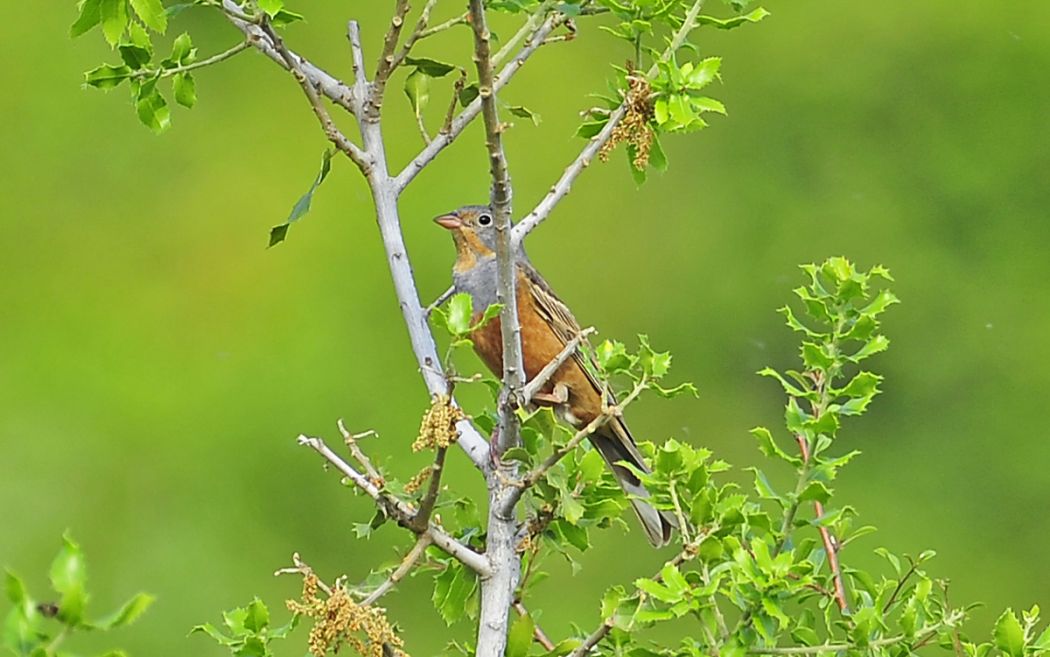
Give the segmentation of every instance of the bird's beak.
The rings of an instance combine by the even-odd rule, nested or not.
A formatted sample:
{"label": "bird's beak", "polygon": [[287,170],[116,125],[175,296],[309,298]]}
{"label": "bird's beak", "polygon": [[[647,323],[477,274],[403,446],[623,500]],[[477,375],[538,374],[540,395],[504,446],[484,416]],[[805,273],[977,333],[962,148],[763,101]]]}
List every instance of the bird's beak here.
{"label": "bird's beak", "polygon": [[456,230],[462,227],[462,223],[456,214],[446,214],[435,218],[434,221],[439,225],[448,230]]}

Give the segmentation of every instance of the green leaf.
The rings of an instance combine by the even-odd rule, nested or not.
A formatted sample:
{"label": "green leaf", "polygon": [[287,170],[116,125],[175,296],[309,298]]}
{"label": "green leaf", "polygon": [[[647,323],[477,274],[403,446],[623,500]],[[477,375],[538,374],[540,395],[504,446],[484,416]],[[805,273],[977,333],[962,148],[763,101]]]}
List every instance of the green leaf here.
{"label": "green leaf", "polygon": [[166,31],[167,23],[167,16],[160,0],[130,0],[130,4],[140,19],[150,28],[156,32],[163,33]]}
{"label": "green leaf", "polygon": [[245,629],[252,633],[258,633],[267,628],[269,624],[270,620],[269,612],[267,606],[257,597],[247,606],[247,614],[244,623]]}
{"label": "green leaf", "polygon": [[831,496],[831,492],[824,483],[817,481],[813,481],[808,484],[799,497],[800,501],[816,501],[822,503],[827,503]]}
{"label": "green leaf", "polygon": [[126,0],[100,0],[99,8],[101,25],[106,40],[112,46],[116,46],[120,40],[128,23]]}
{"label": "green leaf", "polygon": [[535,625],[533,620],[528,613],[517,618],[512,624],[508,633],[506,649],[505,653],[506,657],[527,657],[533,638],[534,629]]}
{"label": "green leaf", "polygon": [[457,561],[449,561],[445,570],[435,576],[435,585],[432,600],[435,607],[447,625],[451,625],[455,622],[465,617],[467,610],[467,603],[476,588],[477,581],[474,574]]}
{"label": "green leaf", "polygon": [[311,205],[313,194],[328,175],[331,169],[331,160],[335,152],[334,150],[326,150],[323,154],[320,172],[308,190],[294,205],[285,223],[273,227],[270,232],[269,247],[276,245],[284,240],[291,224],[297,221],[307,214]]}
{"label": "green leaf", "polygon": [[173,91],[176,102],[187,108],[192,108],[195,104],[197,99],[194,79],[190,73],[186,72],[177,74],[173,78]]}
{"label": "green leaf", "polygon": [[191,36],[187,33],[181,33],[173,42],[170,56],[170,60],[179,64],[187,64],[195,60],[196,50],[193,45]]}
{"label": "green leaf", "polygon": [[83,554],[79,546],[68,533],[63,536],[63,545],[51,566],[49,575],[54,590],[60,594],[58,618],[67,625],[75,626],[80,624],[88,596],[86,590],[86,566]]}
{"label": "green leaf", "polygon": [[407,77],[404,84],[404,91],[409,100],[415,116],[419,117],[428,103],[429,97],[429,76],[420,69],[416,68]]}
{"label": "green leaf", "polygon": [[715,17],[703,15],[698,16],[697,21],[700,25],[709,25],[721,29],[728,30],[737,27],[746,23],[757,23],[769,15],[768,11],[760,7],[747,14],[740,15],[726,19],[720,19]]}
{"label": "green leaf", "polygon": [[595,349],[595,355],[599,366],[605,373],[612,373],[625,370],[631,366],[632,361],[630,357],[627,353],[625,345],[618,341],[605,340]]}
{"label": "green leaf", "polygon": [[29,600],[28,593],[23,580],[15,574],[9,570],[5,570],[5,591],[8,598],[14,606],[25,605]]}
{"label": "green leaf", "polygon": [[658,137],[654,134],[650,150],[650,154],[649,165],[655,169],[662,172],[666,171],[668,167],[668,162],[666,154]]}
{"label": "green leaf", "polygon": [[464,335],[470,331],[473,314],[473,302],[470,294],[461,292],[454,295],[449,299],[446,316],[448,330],[452,335],[457,336]]}
{"label": "green leaf", "polygon": [[284,27],[292,23],[304,20],[304,16],[298,13],[290,11],[285,9],[281,9],[272,16],[271,21],[272,25],[279,28]]}
{"label": "green leaf", "polygon": [[144,593],[139,593],[126,602],[114,613],[92,624],[95,627],[105,630],[124,626],[132,623],[140,617],[151,605],[155,600],[154,596]]}
{"label": "green leaf", "polygon": [[472,331],[482,327],[487,324],[492,320],[499,316],[503,308],[503,304],[493,303],[486,308],[481,317],[471,328]]}
{"label": "green leaf", "polygon": [[872,338],[859,350],[850,357],[850,361],[858,362],[875,354],[886,350],[889,345],[889,341],[884,335],[877,335]]}
{"label": "green leaf", "polygon": [[996,646],[1010,657],[1024,657],[1024,631],[1012,609],[1007,608],[996,622],[993,635]]}
{"label": "green leaf", "polygon": [[589,121],[580,125],[575,134],[578,137],[586,138],[588,139],[599,134],[607,123],[607,121]]}
{"label": "green leaf", "polygon": [[166,131],[170,126],[170,112],[167,103],[153,85],[143,86],[136,100],[136,112],[141,122],[148,127],[156,134],[160,134]]}
{"label": "green leaf", "polygon": [[74,38],[79,36],[85,33],[100,23],[101,19],[100,14],[100,0],[81,0],[78,4],[78,17],[74,23],[70,26],[70,36]]}
{"label": "green leaf", "polygon": [[117,86],[130,77],[134,73],[127,65],[118,66],[102,65],[85,73],[85,83],[90,86],[100,89],[106,90]]}
{"label": "green leaf", "polygon": [[700,89],[706,86],[712,81],[718,77],[721,63],[721,58],[717,57],[710,57],[701,61],[690,73],[687,81],[689,88],[695,90]]}
{"label": "green leaf", "polygon": [[410,66],[414,66],[420,71],[427,76],[437,78],[443,77],[458,68],[454,65],[428,58],[421,58],[405,57],[405,63]]}
{"label": "green leaf", "polygon": [[759,449],[765,456],[780,459],[793,465],[798,466],[802,464],[802,460],[798,457],[789,454],[777,445],[769,430],[763,427],[756,427],[750,431],[759,443]]}
{"label": "green leaf", "polygon": [[526,119],[531,121],[534,125],[538,126],[541,122],[541,118],[539,114],[533,112],[524,106],[516,105],[516,106],[507,106],[508,111],[513,115],[517,117]]}
{"label": "green leaf", "polygon": [[257,0],[258,7],[272,18],[274,16],[283,9],[284,4],[284,0]]}
{"label": "green leaf", "polygon": [[207,635],[220,644],[224,646],[231,646],[239,641],[222,633],[215,626],[209,623],[195,626],[191,629],[190,634],[198,633],[202,633]]}
{"label": "green leaf", "polygon": [[461,105],[465,107],[475,100],[479,95],[479,86],[475,83],[466,86],[458,92],[458,98]]}

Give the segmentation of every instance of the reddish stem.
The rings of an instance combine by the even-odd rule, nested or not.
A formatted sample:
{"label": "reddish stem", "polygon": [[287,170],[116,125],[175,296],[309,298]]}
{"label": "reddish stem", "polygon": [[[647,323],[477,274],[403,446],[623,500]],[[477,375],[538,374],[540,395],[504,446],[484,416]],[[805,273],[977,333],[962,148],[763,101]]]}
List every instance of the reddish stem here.
{"label": "reddish stem", "polygon": [[[834,596],[837,604],[842,612],[848,613],[848,604],[843,580],[838,560],[838,547],[836,542],[827,527],[820,526],[819,530],[833,578],[834,586]],[[810,458],[809,445],[803,436],[797,435],[796,440],[800,448],[803,460],[808,462]],[[815,512],[818,518],[824,515],[823,504],[819,501],[814,501]]]}

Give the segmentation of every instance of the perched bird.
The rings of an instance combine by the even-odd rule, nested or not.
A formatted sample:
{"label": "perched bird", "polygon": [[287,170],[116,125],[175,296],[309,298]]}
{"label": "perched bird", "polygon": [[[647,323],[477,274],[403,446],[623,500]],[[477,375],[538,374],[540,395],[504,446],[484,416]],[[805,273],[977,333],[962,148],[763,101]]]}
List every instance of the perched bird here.
{"label": "perched bird", "polygon": [[[526,380],[532,380],[582,330],[571,312],[532,265],[520,246],[515,254],[517,308],[521,327],[522,351]],[[455,291],[470,293],[477,317],[497,299],[496,231],[492,211],[487,206],[467,206],[436,218],[435,222],[451,232],[457,252],[453,275]],[[674,523],[669,514],[658,511],[643,500],[649,495],[635,474],[620,463],[625,462],[643,471],[649,471],[622,417],[613,417],[588,438],[610,467],[622,489],[633,496],[631,502],[651,543],[660,547],[668,542]],[[585,364],[585,356],[578,351],[562,365],[533,399],[535,403],[553,406],[562,419],[581,429],[602,413],[602,386]],[[501,377],[503,370],[503,354],[500,322],[498,318],[478,329],[471,335],[475,351],[490,370]],[[611,404],[616,402],[610,395],[605,401]]]}

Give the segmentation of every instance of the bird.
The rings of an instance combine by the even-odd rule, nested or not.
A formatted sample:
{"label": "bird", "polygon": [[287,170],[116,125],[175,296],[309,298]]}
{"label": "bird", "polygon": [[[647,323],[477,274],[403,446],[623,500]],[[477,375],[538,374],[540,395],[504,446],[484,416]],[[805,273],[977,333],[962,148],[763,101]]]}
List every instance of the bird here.
{"label": "bird", "polygon": [[[532,379],[583,331],[570,310],[532,264],[520,244],[514,247],[517,305],[521,334],[523,364],[527,381]],[[487,307],[497,302],[496,230],[493,211],[485,205],[468,205],[434,218],[435,223],[451,232],[457,255],[453,270],[454,291],[471,295],[475,324]],[[621,415],[615,415],[588,437],[590,442],[602,456],[621,488],[626,492],[650,543],[657,548],[669,542],[675,522],[670,513],[657,510],[644,500],[650,496],[635,473],[622,464],[626,463],[643,472],[651,472]],[[602,414],[603,400],[608,406],[617,402],[593,374],[597,369],[579,349],[555,373],[533,398],[534,403],[553,407],[561,419],[579,430]],[[503,350],[499,317],[472,331],[471,338],[475,351],[485,365],[499,377],[503,372]]]}

